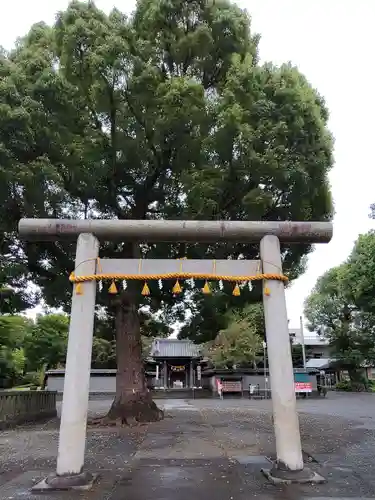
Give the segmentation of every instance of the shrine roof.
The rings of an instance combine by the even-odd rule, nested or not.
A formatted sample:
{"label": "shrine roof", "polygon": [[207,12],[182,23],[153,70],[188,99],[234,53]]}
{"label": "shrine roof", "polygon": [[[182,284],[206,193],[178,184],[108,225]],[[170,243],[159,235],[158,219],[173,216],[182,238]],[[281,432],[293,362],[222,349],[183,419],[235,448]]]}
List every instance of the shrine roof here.
{"label": "shrine roof", "polygon": [[151,357],[158,358],[198,358],[202,357],[201,346],[195,344],[189,340],[182,340],[166,338],[167,339],[155,339],[152,344],[150,354]]}

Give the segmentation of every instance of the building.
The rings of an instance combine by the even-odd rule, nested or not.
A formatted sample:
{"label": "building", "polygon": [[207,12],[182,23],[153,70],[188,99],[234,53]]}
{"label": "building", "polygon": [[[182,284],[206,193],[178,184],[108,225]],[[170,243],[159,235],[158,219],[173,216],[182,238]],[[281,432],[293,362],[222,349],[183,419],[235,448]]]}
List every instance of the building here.
{"label": "building", "polygon": [[149,384],[154,388],[172,389],[175,388],[188,388],[201,387],[202,383],[202,368],[206,366],[202,351],[200,346],[188,340],[181,340],[166,338],[161,339],[155,339],[151,346],[150,357],[146,362],[146,372],[152,376],[148,377]]}
{"label": "building", "polygon": [[302,345],[304,341],[306,353],[307,360],[312,359],[330,359],[330,353],[329,344],[327,340],[320,336],[314,333],[309,332],[305,332],[302,340],[302,333],[300,329],[289,329],[289,333],[291,338],[294,345]]}
{"label": "building", "polygon": [[[145,362],[145,370],[147,382],[149,388],[161,389],[190,389],[202,387],[202,372],[207,364],[203,357],[200,346],[195,344],[188,340],[181,340],[166,338],[155,339],[152,344],[149,357]],[[116,369],[92,369],[90,380],[90,393],[116,393]],[[63,393],[65,369],[57,369],[55,370],[50,370],[46,373],[47,379],[46,385],[47,389]]]}
{"label": "building", "polygon": [[[145,362],[145,370],[148,387],[155,391],[155,396],[165,394],[169,397],[201,397],[217,392],[217,379],[222,380],[224,392],[240,395],[248,394],[250,385],[262,391],[270,391],[270,378],[268,370],[260,369],[218,370],[209,367],[207,361],[204,357],[200,346],[188,340],[169,339],[155,339],[152,344],[149,356]],[[116,369],[92,369],[90,380],[90,394],[112,394],[116,392]],[[48,370],[46,388],[52,391],[63,392],[65,369]],[[316,389],[316,369],[310,369],[308,374],[314,390]],[[306,371],[296,369],[295,373]]]}

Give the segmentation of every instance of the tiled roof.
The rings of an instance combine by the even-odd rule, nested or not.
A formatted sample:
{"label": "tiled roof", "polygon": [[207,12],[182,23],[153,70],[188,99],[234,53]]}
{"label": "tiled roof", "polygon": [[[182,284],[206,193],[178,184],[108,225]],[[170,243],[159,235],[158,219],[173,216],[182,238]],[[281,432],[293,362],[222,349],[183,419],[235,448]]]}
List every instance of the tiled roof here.
{"label": "tiled roof", "polygon": [[192,357],[194,358],[203,356],[202,355],[200,350],[200,346],[188,340],[166,339],[155,339],[152,344],[150,354],[151,357],[188,357],[186,358]]}

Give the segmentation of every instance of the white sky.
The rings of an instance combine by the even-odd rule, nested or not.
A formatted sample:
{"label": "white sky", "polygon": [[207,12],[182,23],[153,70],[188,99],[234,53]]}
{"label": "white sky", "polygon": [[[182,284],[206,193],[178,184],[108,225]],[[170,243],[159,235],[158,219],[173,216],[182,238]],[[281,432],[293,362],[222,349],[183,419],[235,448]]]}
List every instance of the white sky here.
{"label": "white sky", "polygon": [[[299,68],[326,99],[331,116],[329,126],[335,138],[335,166],[330,177],[336,210],[334,225],[334,238],[330,244],[319,246],[310,257],[307,272],[295,282],[287,293],[288,311],[291,327],[298,327],[304,300],[320,275],[333,266],[340,264],[348,255],[358,234],[375,228],[375,222],[368,218],[369,206],[375,199],[375,167],[372,163],[372,142],[374,138],[375,94],[373,90],[373,52],[375,45],[375,0],[243,0],[236,2],[250,11],[253,21],[253,29],[261,34],[260,53],[262,60],[270,60],[277,64],[290,61]],[[0,8],[0,46],[10,49],[18,36],[24,35],[33,23],[41,21],[52,23],[56,12],[67,7],[69,0],[2,0]],[[136,2],[127,0],[96,0],[97,6],[106,11],[115,6],[125,12],[131,12]]]}

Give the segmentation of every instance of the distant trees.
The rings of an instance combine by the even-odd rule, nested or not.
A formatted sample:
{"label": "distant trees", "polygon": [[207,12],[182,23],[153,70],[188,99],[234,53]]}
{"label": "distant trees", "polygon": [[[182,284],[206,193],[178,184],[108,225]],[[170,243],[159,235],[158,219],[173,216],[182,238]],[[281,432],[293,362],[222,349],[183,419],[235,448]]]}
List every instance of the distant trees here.
{"label": "distant trees", "polygon": [[258,359],[262,358],[262,346],[264,330],[260,326],[263,322],[262,307],[259,305],[251,305],[240,311],[233,311],[229,313],[227,318],[228,326],[219,332],[214,340],[206,343],[206,354],[214,367],[219,368],[231,368],[234,366],[247,366],[254,367]]}
{"label": "distant trees", "polygon": [[0,388],[10,387],[19,381],[24,372],[26,362],[24,350],[24,342],[33,324],[27,318],[20,316],[0,316]]}
{"label": "distant trees", "polygon": [[347,370],[353,385],[360,388],[363,384],[361,365],[375,363],[375,232],[370,232],[359,237],[347,261],[341,265],[330,270],[319,278],[315,287],[305,303],[305,314],[309,322],[309,327],[328,339],[332,353],[341,368]]}
{"label": "distant trees", "polygon": [[28,370],[35,371],[42,369],[46,370],[56,368],[65,362],[68,336],[69,320],[68,316],[61,314],[49,314],[45,315],[39,315],[36,320],[25,339],[25,354],[27,361]]}

